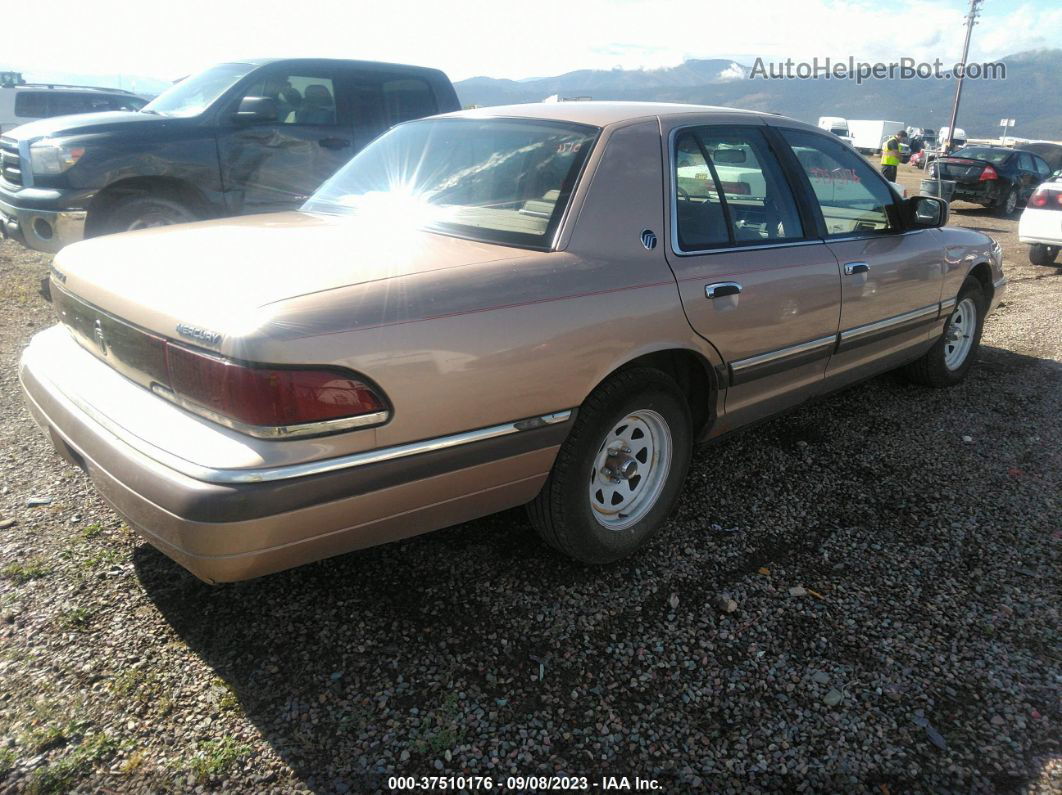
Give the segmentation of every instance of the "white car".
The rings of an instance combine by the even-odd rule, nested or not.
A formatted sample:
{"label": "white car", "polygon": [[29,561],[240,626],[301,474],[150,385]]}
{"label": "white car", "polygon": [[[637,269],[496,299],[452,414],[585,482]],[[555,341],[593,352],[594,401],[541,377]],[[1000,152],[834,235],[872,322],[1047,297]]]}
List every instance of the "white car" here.
{"label": "white car", "polygon": [[1062,244],[1062,177],[1052,181],[1041,183],[1029,200],[1020,218],[1019,225],[1019,241],[1030,245],[1029,260],[1034,265],[1054,265]]}

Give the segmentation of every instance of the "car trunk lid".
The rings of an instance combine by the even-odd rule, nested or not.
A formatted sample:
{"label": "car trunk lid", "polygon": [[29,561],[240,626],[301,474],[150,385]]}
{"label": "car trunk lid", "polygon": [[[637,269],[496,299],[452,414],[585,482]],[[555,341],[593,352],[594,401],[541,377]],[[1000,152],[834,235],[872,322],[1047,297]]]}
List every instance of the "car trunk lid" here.
{"label": "car trunk lid", "polygon": [[[53,282],[80,302],[124,323],[162,336],[226,353],[225,341],[246,336],[271,316],[271,306],[290,298],[381,280],[397,280],[431,271],[531,255],[527,250],[471,241],[411,229],[369,228],[348,218],[290,212],[152,229],[83,241],[60,252],[53,267]],[[81,333],[91,338],[91,329],[84,328]]]}
{"label": "car trunk lid", "polygon": [[941,178],[967,183],[979,181],[987,166],[994,168],[988,161],[966,158],[946,158],[937,158],[937,167]]}

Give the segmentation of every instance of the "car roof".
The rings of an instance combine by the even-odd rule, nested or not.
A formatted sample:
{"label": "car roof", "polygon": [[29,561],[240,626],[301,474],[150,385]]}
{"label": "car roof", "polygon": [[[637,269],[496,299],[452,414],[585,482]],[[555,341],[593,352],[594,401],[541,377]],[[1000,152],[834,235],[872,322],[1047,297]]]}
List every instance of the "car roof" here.
{"label": "car roof", "polygon": [[281,63],[304,64],[312,63],[317,64],[333,64],[354,65],[364,68],[381,68],[435,73],[440,71],[436,68],[405,64],[386,62],[349,59],[325,58],[309,56],[305,57],[268,57],[237,59],[221,63],[232,63],[245,64],[258,67]]}
{"label": "car roof", "polygon": [[673,103],[621,101],[572,101],[568,102],[519,104],[484,107],[444,114],[445,117],[470,118],[493,118],[500,117],[537,119],[559,121],[603,127],[649,116],[675,116],[695,113],[718,114],[737,114],[781,118],[777,115],[728,107]]}
{"label": "car roof", "polygon": [[17,92],[34,91],[49,91],[82,92],[94,94],[105,94],[120,95],[124,97],[136,97],[133,92],[123,89],[108,87],[63,84],[59,83],[26,83],[12,86],[3,86],[4,91],[13,89]]}

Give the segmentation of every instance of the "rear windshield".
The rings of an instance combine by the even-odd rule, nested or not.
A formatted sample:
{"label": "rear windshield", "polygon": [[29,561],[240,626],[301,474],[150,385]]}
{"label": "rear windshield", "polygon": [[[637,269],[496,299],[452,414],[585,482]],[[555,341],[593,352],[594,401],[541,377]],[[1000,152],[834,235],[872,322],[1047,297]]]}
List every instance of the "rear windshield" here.
{"label": "rear windshield", "polygon": [[304,206],[304,211],[367,217],[378,223],[400,222],[435,231],[489,242],[548,249],[598,129],[582,125],[523,119],[430,119],[399,125],[369,145],[318,190]]}
{"label": "rear windshield", "polygon": [[1010,158],[1013,152],[1005,150],[994,149],[985,147],[964,147],[952,153],[951,157],[960,158],[967,158],[981,160],[989,162],[995,165],[1001,165]]}

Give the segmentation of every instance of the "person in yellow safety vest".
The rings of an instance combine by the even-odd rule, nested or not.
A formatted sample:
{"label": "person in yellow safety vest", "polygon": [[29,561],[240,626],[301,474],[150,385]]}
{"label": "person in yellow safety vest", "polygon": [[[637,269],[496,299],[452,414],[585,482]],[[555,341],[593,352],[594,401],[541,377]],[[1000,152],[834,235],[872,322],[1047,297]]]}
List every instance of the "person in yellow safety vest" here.
{"label": "person in yellow safety vest", "polygon": [[900,144],[907,142],[907,134],[905,130],[900,130],[887,139],[883,145],[881,157],[881,171],[885,178],[891,182],[895,182],[897,175],[897,168],[901,161]]}

